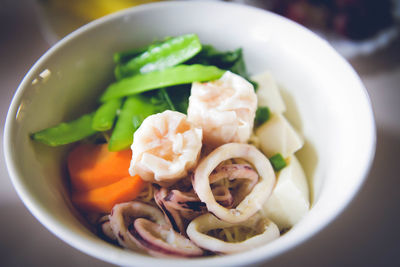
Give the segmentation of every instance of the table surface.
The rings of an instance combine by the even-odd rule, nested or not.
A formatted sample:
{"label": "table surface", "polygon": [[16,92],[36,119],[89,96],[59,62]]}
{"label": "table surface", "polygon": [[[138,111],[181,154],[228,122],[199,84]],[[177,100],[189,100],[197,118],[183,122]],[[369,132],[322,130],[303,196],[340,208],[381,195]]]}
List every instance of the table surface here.
{"label": "table surface", "polygon": [[[388,46],[368,56],[359,56],[349,60],[364,82],[372,101],[377,127],[377,145],[375,161],[369,176],[360,192],[345,211],[322,231],[298,247],[269,261],[265,266],[400,266],[400,221],[400,196],[399,192],[400,182],[400,165],[397,157],[400,151],[400,36]],[[0,156],[0,208],[2,215],[0,222],[0,266],[110,266],[110,265],[86,255],[59,240],[38,222],[29,212],[18,197],[10,181],[5,165],[3,152]],[[28,0],[0,0],[0,124],[4,125],[7,110],[17,86],[32,65],[50,46],[44,39],[36,16],[33,11],[33,2]],[[0,134],[3,138],[3,130]],[[2,141],[0,145],[2,151]]]}

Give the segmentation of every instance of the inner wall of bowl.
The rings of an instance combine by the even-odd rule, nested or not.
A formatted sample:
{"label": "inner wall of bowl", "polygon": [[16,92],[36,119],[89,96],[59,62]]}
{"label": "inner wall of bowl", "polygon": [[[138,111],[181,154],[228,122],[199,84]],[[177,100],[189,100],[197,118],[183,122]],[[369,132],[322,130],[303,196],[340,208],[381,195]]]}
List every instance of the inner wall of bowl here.
{"label": "inner wall of bowl", "polygon": [[[272,255],[290,244],[290,240],[314,231],[306,226],[319,226],[323,214],[327,219],[330,212],[343,203],[339,201],[332,204],[339,190],[344,197],[352,191],[351,175],[356,175],[354,183],[360,180],[357,169],[350,170],[351,154],[361,150],[356,137],[368,122],[357,122],[358,117],[369,110],[358,84],[354,79],[353,74],[345,63],[337,59],[337,55],[321,41],[305,30],[300,30],[293,23],[271,14],[252,9],[246,9],[224,4],[225,12],[198,3],[195,12],[187,13],[186,4],[181,5],[159,5],[160,8],[140,8],[109,17],[101,25],[96,22],[80,30],[55,47],[38,64],[36,70],[27,77],[22,87],[26,87],[20,99],[21,106],[17,118],[13,140],[15,161],[20,168],[21,188],[25,188],[29,200],[41,216],[41,221],[61,238],[87,253],[115,263],[128,264],[129,253],[107,244],[97,242],[97,237],[89,232],[76,217],[70,203],[62,176],[63,161],[66,148],[56,149],[33,143],[28,137],[30,133],[77,116],[93,107],[99,94],[111,80],[113,71],[112,56],[114,52],[146,45],[156,39],[188,33],[197,33],[203,43],[212,44],[222,50],[243,48],[248,69],[253,74],[267,70],[271,71],[291,104],[287,115],[299,129],[306,141],[306,147],[297,154],[305,169],[314,193],[314,207],[312,212],[297,226],[280,240],[274,241],[267,251]],[[44,80],[38,76],[46,68],[52,73]],[[109,255],[101,255],[100,250],[111,251]],[[121,256],[110,256],[118,251]],[[36,77],[39,82],[31,84]]]}

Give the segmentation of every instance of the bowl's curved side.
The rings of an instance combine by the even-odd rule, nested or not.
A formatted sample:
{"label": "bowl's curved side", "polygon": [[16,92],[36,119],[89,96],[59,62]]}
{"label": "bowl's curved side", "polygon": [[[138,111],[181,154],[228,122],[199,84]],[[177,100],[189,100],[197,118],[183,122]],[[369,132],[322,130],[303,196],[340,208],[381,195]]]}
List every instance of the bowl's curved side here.
{"label": "bowl's curved side", "polygon": [[[126,266],[130,265],[151,266],[158,264],[173,264],[177,266],[201,266],[246,265],[266,260],[299,244],[323,228],[341,212],[356,194],[367,175],[373,159],[375,146],[375,125],[370,102],[364,87],[352,67],[324,41],[306,29],[280,16],[254,8],[229,3],[213,2],[163,2],[136,7],[113,14],[90,23],[64,38],[39,59],[24,78],[14,97],[7,115],[3,142],[7,168],[16,191],[32,214],[54,234],[72,246],[90,255],[111,263]],[[90,108],[86,103],[94,104],[94,99],[111,79],[112,69],[112,53],[133,46],[140,46],[168,35],[175,35],[196,32],[204,43],[213,43],[217,48],[228,49],[243,47],[249,71],[253,73],[269,69],[279,82],[294,98],[302,120],[301,129],[306,139],[311,141],[318,155],[314,175],[316,179],[314,186],[316,201],[310,213],[289,232],[270,244],[236,255],[185,260],[157,259],[123,250],[102,241],[81,224],[75,215],[61,178],[60,162],[64,153],[63,149],[51,149],[35,144],[29,140],[29,133],[69,118]],[[47,68],[52,73],[49,79],[39,79],[39,74]]]}

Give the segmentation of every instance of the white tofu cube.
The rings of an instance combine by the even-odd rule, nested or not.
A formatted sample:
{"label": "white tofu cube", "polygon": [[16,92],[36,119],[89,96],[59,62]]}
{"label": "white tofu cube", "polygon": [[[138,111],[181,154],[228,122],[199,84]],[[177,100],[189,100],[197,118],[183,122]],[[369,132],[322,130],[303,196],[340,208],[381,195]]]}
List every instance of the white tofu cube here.
{"label": "white tofu cube", "polygon": [[303,146],[304,142],[303,138],[299,135],[296,131],[282,114],[272,114],[270,119],[262,125],[256,130],[256,135],[259,139],[260,148],[264,154],[266,154],[269,158],[278,153],[280,153],[285,158],[293,154]]}
{"label": "white tofu cube", "polygon": [[258,88],[256,93],[258,100],[258,106],[265,106],[269,108],[271,112],[276,113],[282,113],[286,111],[286,107],[284,102],[282,98],[277,84],[272,76],[269,72],[263,72],[250,78],[254,81],[258,83]]}
{"label": "white tofu cube", "polygon": [[277,179],[277,183],[270,197],[264,205],[263,210],[264,215],[273,221],[278,226],[280,230],[289,228],[296,224],[309,210],[310,206],[308,184],[303,169],[295,156],[291,156],[289,165],[282,169],[279,173]]}

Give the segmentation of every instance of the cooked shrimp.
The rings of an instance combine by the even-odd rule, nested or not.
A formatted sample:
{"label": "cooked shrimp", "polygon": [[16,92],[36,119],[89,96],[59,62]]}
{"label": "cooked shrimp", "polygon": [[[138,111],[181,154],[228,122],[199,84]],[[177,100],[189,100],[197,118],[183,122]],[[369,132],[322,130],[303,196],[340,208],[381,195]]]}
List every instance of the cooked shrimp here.
{"label": "cooked shrimp", "polygon": [[220,79],[212,82],[202,83],[196,82],[192,84],[191,95],[189,99],[188,116],[188,120],[197,126],[203,128],[203,143],[210,146],[214,147],[231,142],[246,143],[252,133],[253,123],[257,106],[257,98],[252,85],[242,77],[231,72],[227,71]]}
{"label": "cooked shrimp", "polygon": [[182,178],[187,176],[187,172],[196,165],[201,150],[202,142],[202,130],[198,128],[186,120],[186,115],[178,112],[168,111],[149,116],[145,119],[139,129],[135,132],[132,147],[132,159],[129,171],[132,176],[138,174],[144,180],[163,185],[171,184]]}

